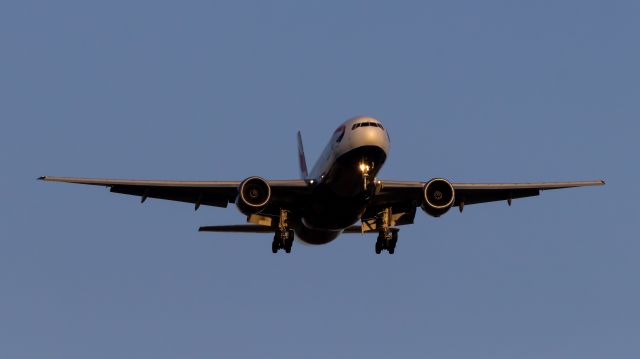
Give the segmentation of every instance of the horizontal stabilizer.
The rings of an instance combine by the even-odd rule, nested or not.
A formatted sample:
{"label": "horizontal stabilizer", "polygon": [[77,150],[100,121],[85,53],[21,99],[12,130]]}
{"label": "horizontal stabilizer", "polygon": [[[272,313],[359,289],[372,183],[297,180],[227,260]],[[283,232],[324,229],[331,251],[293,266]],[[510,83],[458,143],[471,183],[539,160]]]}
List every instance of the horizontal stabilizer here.
{"label": "horizontal stabilizer", "polygon": [[[202,232],[234,233],[274,233],[276,229],[268,226],[251,224],[241,224],[239,225],[228,225],[206,226],[200,227],[198,231]],[[344,233],[362,233],[361,226],[350,226],[344,230]],[[364,233],[378,233],[378,230],[368,230]],[[397,232],[400,230],[397,228],[388,228],[392,232]]]}
{"label": "horizontal stabilizer", "polygon": [[240,225],[230,225],[208,226],[200,227],[198,232],[212,232],[235,233],[274,233],[275,229],[271,227],[267,226],[250,224],[244,224]]}
{"label": "horizontal stabilizer", "polygon": [[[343,233],[350,234],[372,233],[378,233],[377,229],[370,230],[366,230],[363,232],[361,226],[350,226],[343,231]],[[399,232],[400,229],[396,228],[389,228],[389,231],[394,233]]]}

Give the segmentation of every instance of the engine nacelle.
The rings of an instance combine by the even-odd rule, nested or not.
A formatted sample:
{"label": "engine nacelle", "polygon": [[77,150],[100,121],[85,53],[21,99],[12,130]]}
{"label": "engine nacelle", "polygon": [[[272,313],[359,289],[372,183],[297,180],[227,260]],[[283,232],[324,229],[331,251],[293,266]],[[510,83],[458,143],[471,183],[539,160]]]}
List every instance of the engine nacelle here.
{"label": "engine nacelle", "polygon": [[452,185],[447,180],[440,178],[435,178],[426,183],[423,189],[423,199],[421,207],[426,213],[434,217],[438,217],[444,214],[453,206],[455,199],[455,191]]}
{"label": "engine nacelle", "polygon": [[238,195],[236,199],[236,205],[242,214],[249,215],[259,213],[267,206],[271,198],[271,189],[268,183],[262,177],[250,177],[241,182],[238,188]]}

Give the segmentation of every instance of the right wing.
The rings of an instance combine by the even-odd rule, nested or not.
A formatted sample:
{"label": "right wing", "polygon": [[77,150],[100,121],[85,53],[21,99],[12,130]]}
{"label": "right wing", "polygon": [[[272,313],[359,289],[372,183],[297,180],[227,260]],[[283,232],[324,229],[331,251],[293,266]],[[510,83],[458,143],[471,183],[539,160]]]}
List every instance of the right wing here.
{"label": "right wing", "polygon": [[[604,185],[606,183],[602,180],[596,180],[594,181],[553,182],[509,183],[451,183],[455,191],[455,201],[454,206],[473,204],[520,198],[540,195],[540,191],[566,188]],[[427,182],[395,181],[382,181],[383,186],[380,194],[376,196],[375,204],[380,205],[400,203],[407,203],[413,201],[418,204],[421,202],[422,190]]]}
{"label": "right wing", "polygon": [[495,183],[491,184],[471,183],[452,183],[456,194],[456,199],[455,206],[481,203],[505,200],[509,201],[512,199],[536,196],[542,191],[548,190],[592,186],[600,186],[606,183],[602,180],[594,181],[555,182],[519,183]]}
{"label": "right wing", "polygon": [[[500,201],[506,201],[510,204],[512,199],[536,196],[545,190],[590,186],[598,186],[606,184],[602,179],[593,181],[557,182],[509,183],[451,183],[455,191],[455,201],[453,206],[458,206],[460,210],[466,205]],[[391,208],[394,218],[395,225],[403,225],[413,223],[417,207],[421,206],[423,199],[423,188],[427,182],[411,181],[381,181],[382,186],[364,215],[365,219],[374,218],[382,209]]]}
{"label": "right wing", "polygon": [[[110,192],[140,196],[143,203],[147,198],[154,198],[191,203],[195,205],[196,210],[201,205],[221,207],[227,207],[228,203],[234,203],[238,194],[238,187],[241,181],[178,181],[156,180],[128,180],[84,178],[54,177],[42,176],[39,180],[110,187]],[[296,205],[308,192],[308,184],[303,180],[277,180],[268,182],[272,189],[272,201],[274,205]]]}

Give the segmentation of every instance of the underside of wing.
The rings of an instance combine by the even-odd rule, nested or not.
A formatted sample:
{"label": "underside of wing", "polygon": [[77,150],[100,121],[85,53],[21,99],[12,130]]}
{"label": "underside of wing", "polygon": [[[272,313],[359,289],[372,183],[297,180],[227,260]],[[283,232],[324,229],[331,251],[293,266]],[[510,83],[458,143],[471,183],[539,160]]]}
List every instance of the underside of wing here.
{"label": "underside of wing", "polygon": [[[452,205],[461,207],[466,205],[498,201],[510,201],[514,199],[540,195],[540,191],[566,188],[605,185],[603,179],[593,181],[553,182],[509,183],[460,183],[452,182],[451,185],[455,192],[455,201]],[[406,211],[410,208],[419,207],[423,201],[423,190],[427,182],[411,181],[382,181],[382,187],[373,202],[369,213],[373,214],[383,208],[391,208],[395,211]]]}
{"label": "underside of wing", "polygon": [[604,181],[599,180],[595,181],[554,182],[513,183],[451,183],[455,190],[456,200],[454,205],[458,206],[462,205],[482,203],[505,200],[510,201],[514,199],[540,195],[540,191],[567,188],[604,185]]}
{"label": "underside of wing", "polygon": [[[154,198],[191,203],[195,204],[196,209],[202,205],[221,207],[227,207],[228,203],[233,203],[238,195],[238,187],[241,181],[181,181],[159,180],[128,180],[61,177],[49,177],[45,176],[38,179],[46,181],[102,186],[109,187],[111,192],[130,195],[139,196],[143,202],[148,198]],[[284,203],[298,197],[295,196],[306,192],[307,184],[302,180],[277,180],[268,182],[273,191],[273,200],[277,203]]]}

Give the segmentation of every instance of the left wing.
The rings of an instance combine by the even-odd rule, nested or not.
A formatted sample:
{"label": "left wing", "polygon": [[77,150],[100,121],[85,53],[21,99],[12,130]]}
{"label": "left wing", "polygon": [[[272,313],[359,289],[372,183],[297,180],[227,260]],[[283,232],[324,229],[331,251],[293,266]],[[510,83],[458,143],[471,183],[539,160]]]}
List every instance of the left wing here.
{"label": "left wing", "polygon": [[[101,186],[109,187],[111,192],[139,196],[142,203],[148,198],[154,198],[191,203],[198,209],[202,205],[221,207],[227,207],[228,203],[235,202],[241,181],[178,181],[156,180],[128,180],[58,177],[42,176],[39,180]],[[273,180],[268,182],[272,189],[272,200],[275,205],[286,204],[294,205],[297,200],[304,197],[307,192],[308,184],[303,180]]]}

